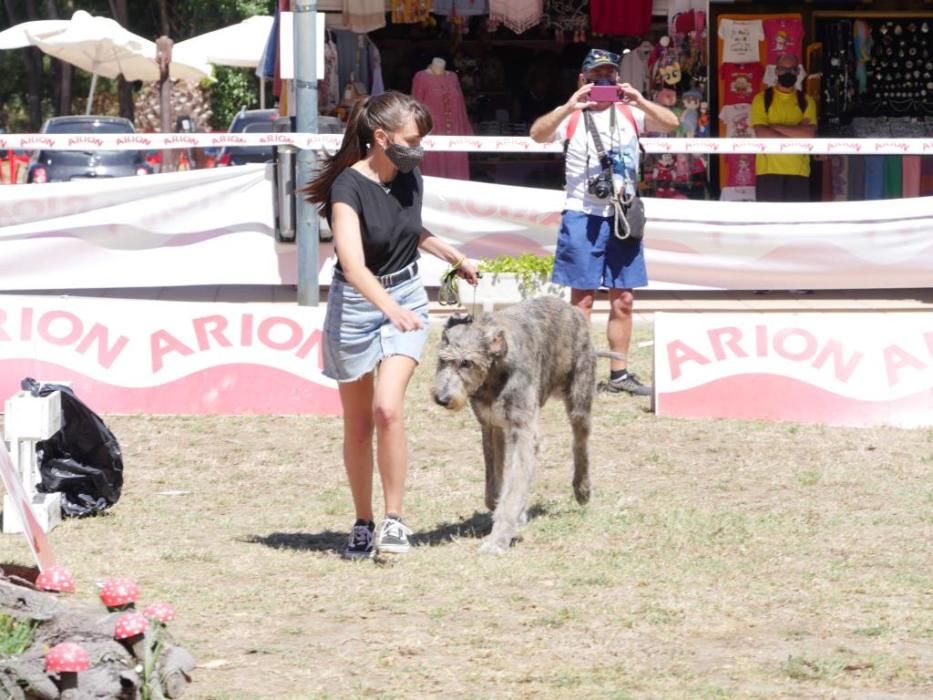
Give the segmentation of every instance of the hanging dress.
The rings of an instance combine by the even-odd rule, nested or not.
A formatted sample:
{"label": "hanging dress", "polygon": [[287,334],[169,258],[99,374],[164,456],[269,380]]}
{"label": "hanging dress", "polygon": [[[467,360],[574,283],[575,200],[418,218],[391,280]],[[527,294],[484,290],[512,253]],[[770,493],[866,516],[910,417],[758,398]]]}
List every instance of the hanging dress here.
{"label": "hanging dress", "polygon": [[[431,134],[437,136],[460,135],[472,135],[473,131],[468,118],[458,76],[450,70],[439,75],[427,70],[420,70],[413,77],[412,96],[426,106],[432,117],[434,126]],[[467,152],[427,151],[420,169],[424,175],[460,179],[469,179],[469,160]]]}

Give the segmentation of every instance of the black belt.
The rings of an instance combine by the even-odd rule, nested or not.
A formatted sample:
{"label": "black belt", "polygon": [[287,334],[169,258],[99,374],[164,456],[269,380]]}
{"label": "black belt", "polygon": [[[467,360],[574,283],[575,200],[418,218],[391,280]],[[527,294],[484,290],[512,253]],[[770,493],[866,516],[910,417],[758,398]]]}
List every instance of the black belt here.
{"label": "black belt", "polygon": [[[377,276],[376,278],[383,287],[391,287],[414,278],[418,275],[418,262],[414,262],[402,269],[384,276]],[[335,278],[342,282],[347,282],[346,278],[341,270],[335,268],[333,274]]]}

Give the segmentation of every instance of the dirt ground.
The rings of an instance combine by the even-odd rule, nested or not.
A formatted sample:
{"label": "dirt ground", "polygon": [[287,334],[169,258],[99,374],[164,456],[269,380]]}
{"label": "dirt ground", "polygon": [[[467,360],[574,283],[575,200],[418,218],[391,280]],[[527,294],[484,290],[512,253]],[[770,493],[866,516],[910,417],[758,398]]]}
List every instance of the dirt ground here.
{"label": "dirt ground", "polygon": [[[126,483],[122,499],[105,517],[65,522],[50,535],[57,557],[78,577],[80,601],[95,600],[94,581],[114,574],[137,578],[145,601],[167,600],[179,609],[174,635],[199,661],[188,698],[205,698],[917,698],[933,698],[933,430],[846,429],[771,423],[657,418],[645,399],[600,396],[595,406],[592,466],[594,496],[588,508],[577,507],[571,495],[570,437],[559,402],[546,407],[532,517],[517,545],[504,557],[479,556],[477,549],[491,522],[483,507],[483,471],[478,429],[471,413],[446,414],[428,400],[437,333],[409,395],[411,461],[406,516],[419,545],[405,558],[390,565],[343,561],[337,556],[353,518],[342,466],[340,419],[307,417],[107,417],[125,452]],[[28,564],[31,558],[20,536],[0,537],[0,560]],[[650,350],[641,349],[636,367],[649,376]]]}

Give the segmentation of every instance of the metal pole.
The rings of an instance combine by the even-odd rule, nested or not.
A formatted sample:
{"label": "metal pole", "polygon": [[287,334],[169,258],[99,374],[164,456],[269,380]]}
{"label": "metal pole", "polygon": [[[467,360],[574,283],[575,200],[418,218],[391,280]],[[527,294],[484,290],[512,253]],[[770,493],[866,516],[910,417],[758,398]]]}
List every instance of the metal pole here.
{"label": "metal pole", "polygon": [[88,97],[86,110],[85,114],[89,116],[92,112],[92,108],[94,95],[96,90],[97,78],[98,77],[96,73],[92,73],[91,83]]}
{"label": "metal pole", "polygon": [[[296,129],[298,133],[317,133],[318,94],[317,89],[316,42],[317,0],[295,0],[293,8],[295,63]],[[319,302],[318,264],[319,254],[319,220],[315,208],[298,195],[296,210],[297,219],[298,305],[317,306]],[[297,155],[296,189],[302,187],[310,180],[318,156],[312,149],[301,149]]]}

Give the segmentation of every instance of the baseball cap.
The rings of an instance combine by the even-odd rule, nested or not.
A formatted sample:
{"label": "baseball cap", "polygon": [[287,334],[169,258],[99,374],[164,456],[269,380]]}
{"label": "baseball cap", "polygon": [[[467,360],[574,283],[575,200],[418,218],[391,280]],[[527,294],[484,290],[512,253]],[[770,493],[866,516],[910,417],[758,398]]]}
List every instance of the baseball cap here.
{"label": "baseball cap", "polygon": [[588,53],[583,62],[581,72],[586,73],[600,66],[609,65],[619,70],[620,55],[601,49],[591,49]]}

